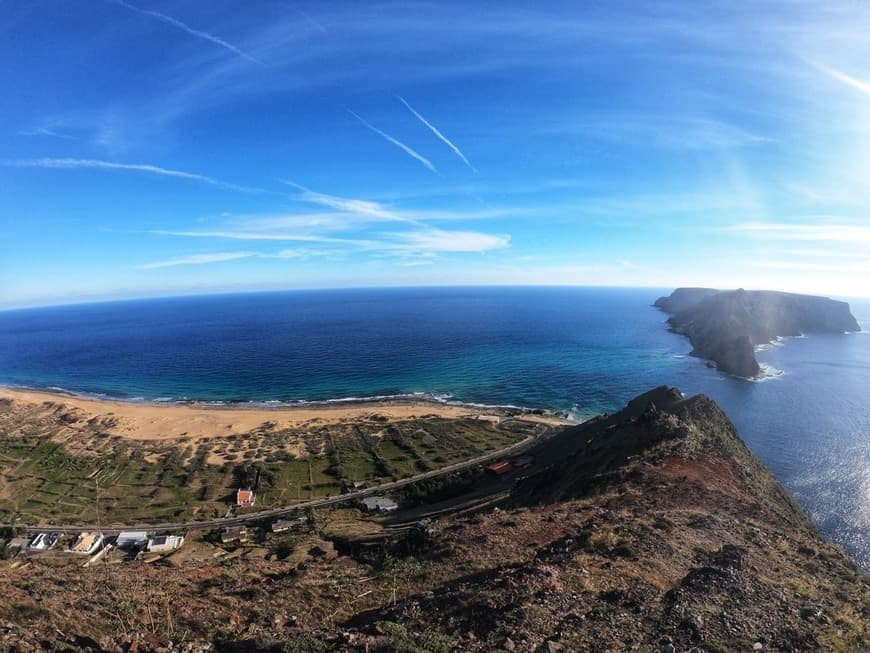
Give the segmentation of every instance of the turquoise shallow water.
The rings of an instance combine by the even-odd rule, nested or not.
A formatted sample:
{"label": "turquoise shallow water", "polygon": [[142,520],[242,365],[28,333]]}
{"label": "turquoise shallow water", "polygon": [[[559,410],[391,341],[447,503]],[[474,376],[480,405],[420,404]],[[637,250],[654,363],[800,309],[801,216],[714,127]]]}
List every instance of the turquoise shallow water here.
{"label": "turquoise shallow water", "polygon": [[[866,568],[870,568],[870,336],[864,334],[791,339],[759,353],[760,361],[783,373],[758,383],[724,376],[689,355],[688,341],[665,330],[665,315],[649,306],[665,290],[572,288],[454,288],[290,292],[149,300],[0,312],[0,384],[55,388],[139,400],[198,400],[250,402],[292,402],[419,393],[454,401],[550,408],[581,416],[615,410],[636,395],[658,384],[676,385],[689,394],[705,392],[721,404],[755,452],[809,509],[825,533],[845,545]],[[853,303],[853,313],[870,328],[870,303]]]}

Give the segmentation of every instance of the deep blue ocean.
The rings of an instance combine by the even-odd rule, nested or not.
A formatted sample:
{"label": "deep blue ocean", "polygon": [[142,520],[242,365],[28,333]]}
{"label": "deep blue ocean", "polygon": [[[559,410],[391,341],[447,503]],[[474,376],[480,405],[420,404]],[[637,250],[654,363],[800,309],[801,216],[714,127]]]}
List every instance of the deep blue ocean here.
{"label": "deep blue ocean", "polygon": [[[668,290],[593,288],[430,288],[303,291],[143,300],[0,312],[0,384],[71,391],[137,400],[197,400],[231,402],[297,402],[421,393],[452,401],[548,408],[581,417],[617,409],[641,392],[661,384],[676,385],[688,394],[706,393],[721,404],[757,455],[809,510],[825,534],[844,545],[865,568],[870,570],[870,334],[818,335],[787,340],[759,352],[759,360],[770,368],[772,378],[753,382],[725,376],[691,356],[688,340],[666,331],[665,315],[649,305]],[[870,329],[870,301],[852,302],[852,310],[865,330]]]}

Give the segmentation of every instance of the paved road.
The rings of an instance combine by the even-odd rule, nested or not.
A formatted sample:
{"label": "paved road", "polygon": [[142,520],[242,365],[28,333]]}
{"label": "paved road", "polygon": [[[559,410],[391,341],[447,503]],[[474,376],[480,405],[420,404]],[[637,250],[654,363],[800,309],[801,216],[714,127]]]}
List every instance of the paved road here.
{"label": "paved road", "polygon": [[[554,435],[559,429],[542,423],[535,423],[536,432],[522,440],[502,449],[400,480],[384,483],[372,488],[363,489],[327,498],[298,503],[284,507],[211,520],[155,524],[151,523],[128,524],[88,525],[70,525],[26,526],[28,532],[37,532],[48,531],[69,534],[98,530],[107,535],[115,535],[122,531],[141,530],[154,531],[205,530],[245,525],[288,515],[310,508],[320,508],[358,500],[368,496],[386,493],[425,480],[457,472],[496,459],[513,455],[527,449],[533,444]],[[0,526],[21,527],[21,524],[7,524]]]}

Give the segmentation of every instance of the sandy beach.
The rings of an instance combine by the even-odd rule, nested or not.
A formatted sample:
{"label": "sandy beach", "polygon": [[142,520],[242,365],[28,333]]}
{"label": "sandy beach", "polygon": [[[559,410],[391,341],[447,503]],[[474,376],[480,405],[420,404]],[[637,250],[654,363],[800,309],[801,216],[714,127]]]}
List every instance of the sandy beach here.
{"label": "sandy beach", "polygon": [[[258,406],[226,406],[196,403],[176,404],[140,403],[82,397],[60,392],[49,392],[0,388],[0,400],[9,400],[23,408],[29,404],[30,409],[46,413],[58,411],[59,405],[75,413],[80,423],[97,418],[106,433],[136,440],[199,440],[206,438],[248,434],[268,424],[275,430],[367,420],[388,422],[426,417],[489,419],[495,421],[508,414],[507,410],[447,404],[431,401],[411,399],[391,399],[381,401],[270,407]],[[524,419],[553,423],[566,423],[559,418],[551,415],[523,415]]]}

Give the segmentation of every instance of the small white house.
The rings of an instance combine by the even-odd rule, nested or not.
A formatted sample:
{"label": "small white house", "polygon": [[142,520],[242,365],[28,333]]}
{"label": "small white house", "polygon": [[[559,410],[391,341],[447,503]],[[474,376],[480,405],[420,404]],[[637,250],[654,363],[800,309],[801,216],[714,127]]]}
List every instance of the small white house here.
{"label": "small white house", "polygon": [[71,547],[71,552],[81,554],[92,554],[99,550],[103,542],[103,537],[102,533],[83,532],[76,539]]}
{"label": "small white house", "polygon": [[157,536],[148,540],[147,549],[150,552],[168,552],[173,551],[181,547],[184,542],[184,536],[163,535],[161,536]]}
{"label": "small white house", "polygon": [[247,529],[245,525],[241,526],[227,527],[221,533],[221,540],[223,543],[227,543],[235,541],[243,542],[247,542]]}
{"label": "small white house", "polygon": [[252,508],[255,504],[255,492],[251,489],[240,489],[237,490],[236,506],[243,508]]}
{"label": "small white house", "polygon": [[148,535],[146,531],[127,531],[119,533],[115,544],[117,548],[126,549],[143,548],[148,541]]}
{"label": "small white house", "polygon": [[398,504],[393,500],[383,496],[372,496],[364,498],[361,502],[363,509],[367,512],[374,512],[385,513],[392,512],[398,509]]}
{"label": "small white house", "polygon": [[27,537],[15,537],[8,542],[6,546],[9,551],[19,551],[27,547],[30,541]]}
{"label": "small white house", "polygon": [[271,528],[273,533],[285,532],[302,526],[306,522],[306,518],[291,518],[289,519],[279,519],[272,523]]}
{"label": "small white house", "polygon": [[43,551],[52,547],[57,540],[57,537],[47,533],[39,533],[33,538],[28,547],[30,550]]}

